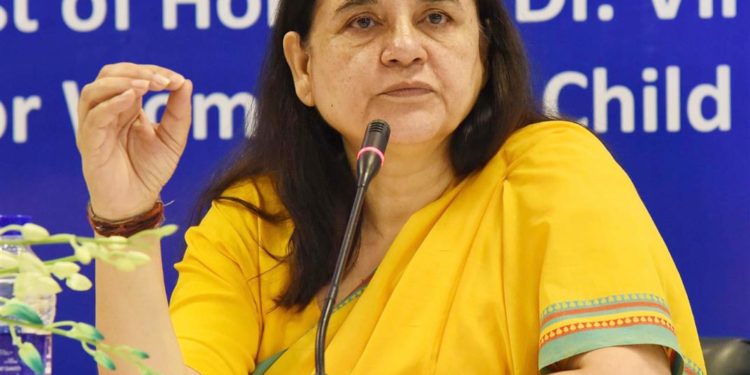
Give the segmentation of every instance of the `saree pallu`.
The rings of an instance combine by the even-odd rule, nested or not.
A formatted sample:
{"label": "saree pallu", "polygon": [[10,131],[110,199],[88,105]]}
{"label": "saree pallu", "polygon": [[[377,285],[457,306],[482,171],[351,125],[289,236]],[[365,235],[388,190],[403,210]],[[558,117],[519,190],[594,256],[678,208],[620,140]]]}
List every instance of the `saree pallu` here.
{"label": "saree pallu", "polygon": [[[327,374],[531,374],[551,372],[555,363],[584,352],[611,346],[650,344],[662,346],[670,359],[673,374],[705,374],[697,333],[685,290],[668,251],[632,183],[595,136],[579,125],[563,122],[547,122],[528,126],[514,134],[484,169],[458,183],[438,199],[414,214],[402,229],[367,286],[359,289],[337,306],[328,330],[326,358]],[[262,317],[253,350],[255,361],[245,369],[257,375],[314,374],[314,340],[319,309],[314,302],[300,313],[259,311]],[[259,278],[258,287],[279,278],[280,272],[270,272]],[[191,348],[185,362],[202,366]],[[188,324],[176,323],[175,330],[188,332]],[[294,334],[286,330],[281,321],[292,322]],[[187,333],[181,341],[199,340]],[[184,299],[176,290],[178,302]]]}

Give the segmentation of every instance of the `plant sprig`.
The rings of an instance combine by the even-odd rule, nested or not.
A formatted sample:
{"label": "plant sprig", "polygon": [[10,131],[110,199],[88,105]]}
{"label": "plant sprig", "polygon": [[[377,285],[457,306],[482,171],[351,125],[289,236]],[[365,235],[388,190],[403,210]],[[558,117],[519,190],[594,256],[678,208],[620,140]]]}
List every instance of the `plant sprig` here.
{"label": "plant sprig", "polygon": [[[92,287],[92,282],[84,275],[80,274],[80,264],[88,266],[94,258],[107,263],[122,271],[130,271],[150,261],[150,256],[144,252],[150,242],[175,233],[178,226],[168,225],[140,232],[128,238],[116,236],[108,237],[84,237],[66,233],[51,235],[44,227],[30,223],[22,225],[11,225],[0,228],[0,277],[15,277],[13,299],[0,297],[0,323],[8,325],[13,345],[17,347],[22,362],[37,374],[43,374],[44,366],[37,349],[31,343],[23,342],[15,330],[21,328],[66,337],[80,342],[84,351],[103,367],[114,370],[115,366],[112,355],[137,366],[142,375],[155,375],[159,373],[144,364],[149,355],[142,351],[125,345],[113,346],[103,342],[104,336],[93,326],[82,322],[62,321],[45,324],[37,312],[23,301],[24,299],[56,294],[63,290],[55,278],[66,283],[69,288],[76,291],[86,291]],[[73,255],[42,261],[31,253],[25,252],[16,253],[7,251],[10,247],[47,245],[68,244],[75,250]],[[2,236],[12,231],[20,232],[20,237]]]}

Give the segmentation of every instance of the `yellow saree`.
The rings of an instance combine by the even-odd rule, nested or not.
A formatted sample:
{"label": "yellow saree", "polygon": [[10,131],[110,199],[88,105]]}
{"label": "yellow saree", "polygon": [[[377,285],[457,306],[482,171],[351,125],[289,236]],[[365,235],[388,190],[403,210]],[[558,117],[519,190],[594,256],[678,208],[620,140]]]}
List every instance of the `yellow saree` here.
{"label": "yellow saree", "polygon": [[[339,305],[331,320],[326,354],[328,374],[530,374],[550,372],[553,364],[580,353],[612,345],[655,344],[664,347],[672,362],[673,374],[705,374],[697,333],[685,290],[666,247],[629,179],[594,135],[578,125],[562,122],[533,124],[515,133],[482,171],[467,178],[436,200],[413,215],[402,229],[367,286],[356,291]],[[178,285],[198,271],[189,272],[192,257],[188,255],[179,267],[181,277],[172,299],[173,319],[188,364],[205,375],[218,373],[217,360],[236,373],[278,375],[313,374],[315,327],[319,311],[315,302],[298,314],[270,307],[267,283],[274,284],[273,290],[280,291],[279,272],[268,272],[251,285],[255,310],[260,314],[245,347],[250,355],[214,348],[214,354],[206,359],[207,347],[222,345],[222,341],[211,342],[200,336],[201,309],[186,302],[197,291]],[[188,238],[188,254],[197,252],[199,232],[218,230],[206,219]],[[254,240],[281,239],[290,228],[277,229],[274,235],[268,226],[253,233]],[[270,269],[271,263],[255,252],[257,272]],[[240,363],[235,357],[249,357],[253,360]],[[211,329],[236,329],[216,326]]]}

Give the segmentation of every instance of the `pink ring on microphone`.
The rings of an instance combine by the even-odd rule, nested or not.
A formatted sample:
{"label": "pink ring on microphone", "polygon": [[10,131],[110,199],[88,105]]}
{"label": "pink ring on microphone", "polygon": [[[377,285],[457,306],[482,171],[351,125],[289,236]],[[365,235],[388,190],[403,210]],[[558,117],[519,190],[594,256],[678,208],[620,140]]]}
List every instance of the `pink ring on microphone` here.
{"label": "pink ring on microphone", "polygon": [[370,147],[365,147],[360,150],[357,155],[357,160],[366,152],[372,152],[379,156],[380,160],[381,158],[381,163],[384,164],[385,157],[382,151],[375,147],[369,146]]}

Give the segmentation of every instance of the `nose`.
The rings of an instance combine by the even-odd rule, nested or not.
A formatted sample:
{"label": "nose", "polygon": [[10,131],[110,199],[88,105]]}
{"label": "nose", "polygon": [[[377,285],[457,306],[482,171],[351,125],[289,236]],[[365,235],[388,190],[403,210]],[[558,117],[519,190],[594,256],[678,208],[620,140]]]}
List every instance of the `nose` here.
{"label": "nose", "polygon": [[385,36],[385,41],[383,50],[381,56],[382,63],[387,66],[398,66],[407,67],[413,64],[421,64],[425,62],[427,58],[427,52],[421,38],[420,31],[414,26],[410,20],[401,20],[392,26],[389,31]]}

